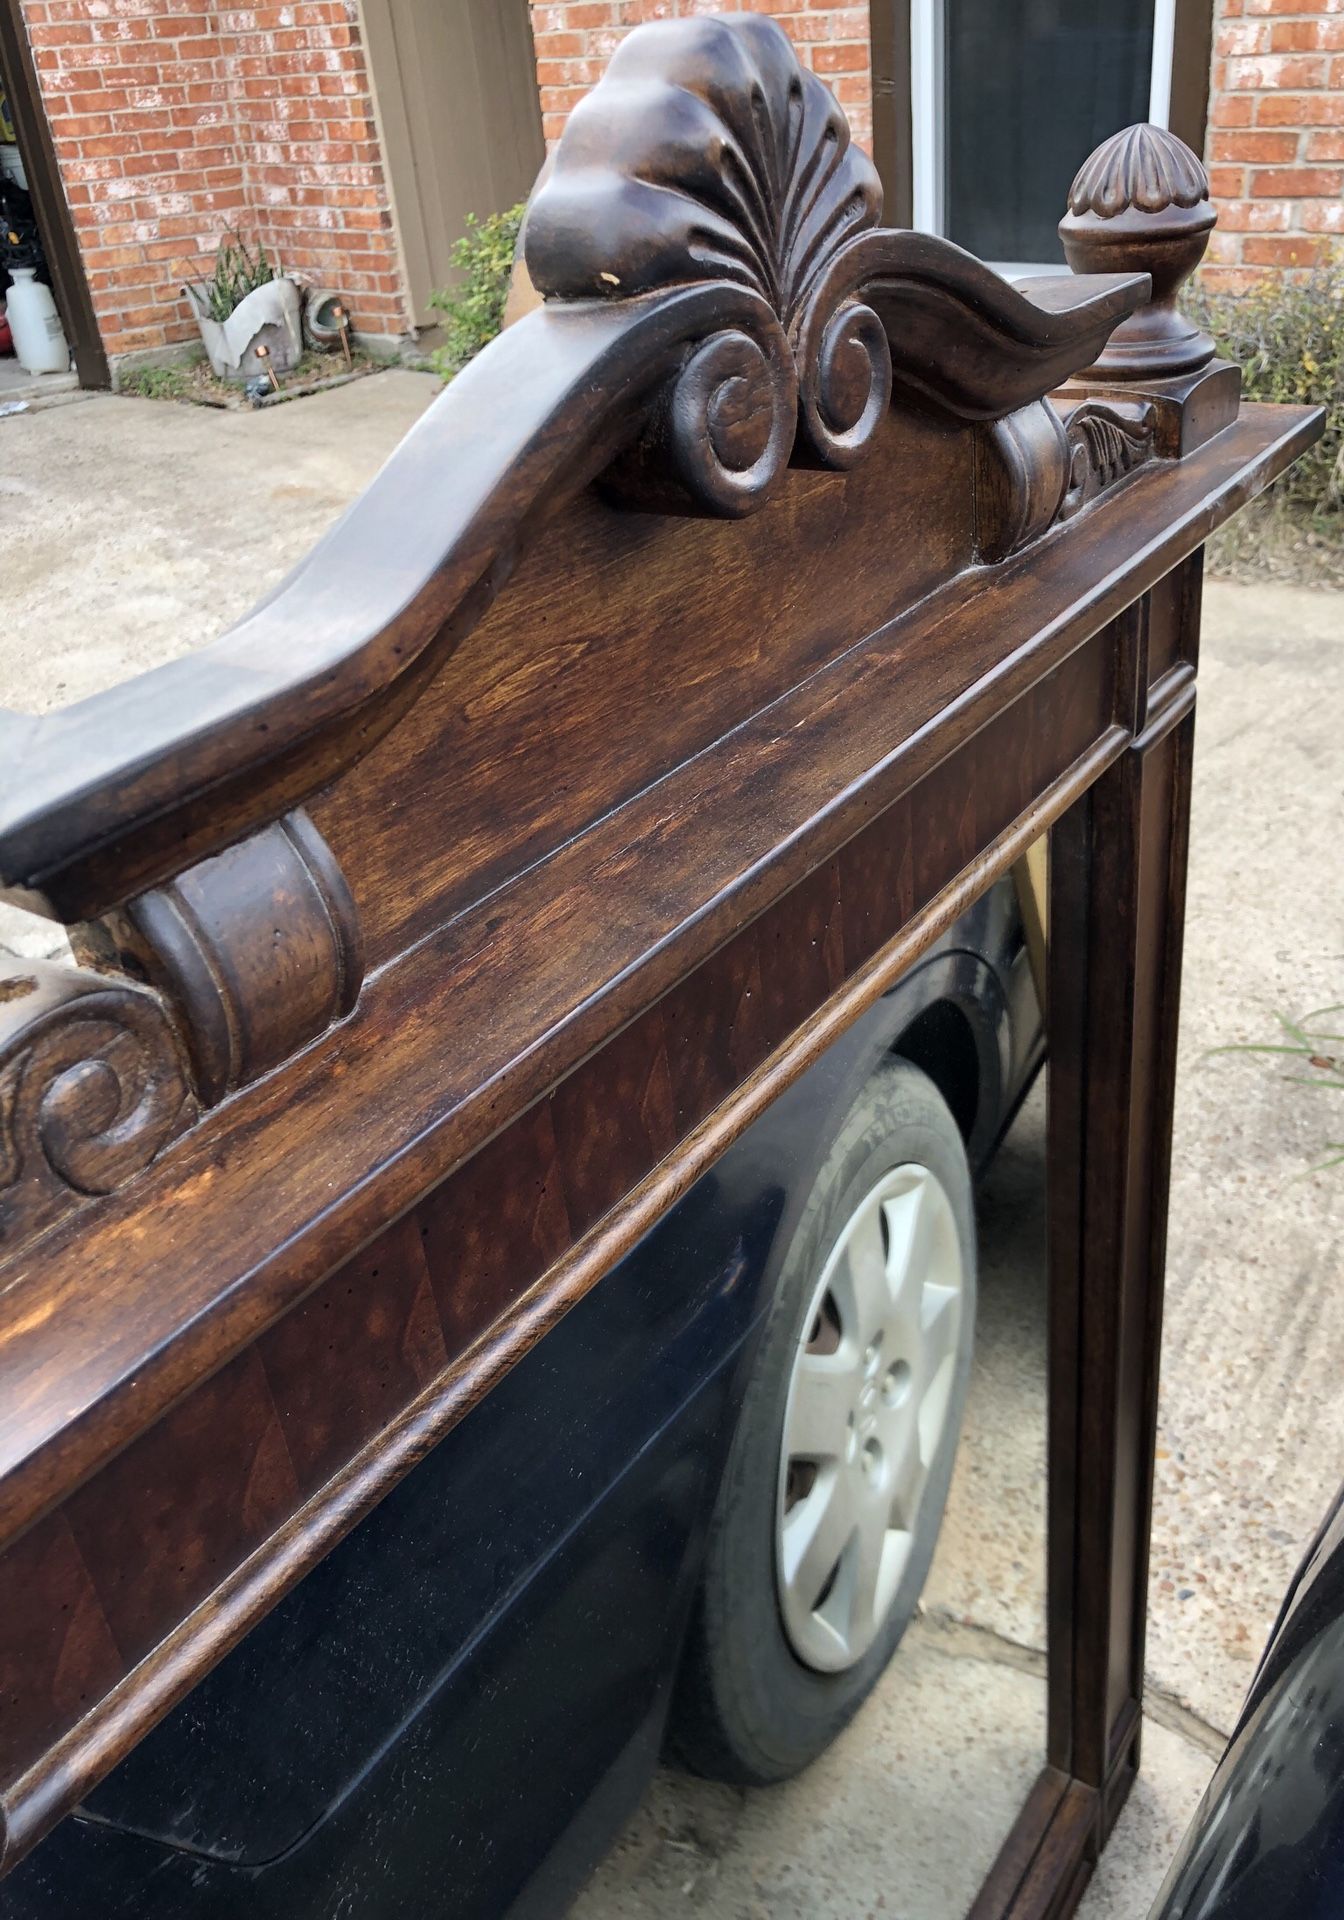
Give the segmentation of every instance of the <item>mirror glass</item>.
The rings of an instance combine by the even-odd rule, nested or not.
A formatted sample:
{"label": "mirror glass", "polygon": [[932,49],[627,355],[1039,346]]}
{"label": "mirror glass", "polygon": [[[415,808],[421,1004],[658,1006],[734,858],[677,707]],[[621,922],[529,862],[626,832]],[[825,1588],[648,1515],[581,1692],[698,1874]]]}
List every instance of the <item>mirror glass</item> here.
{"label": "mirror glass", "polygon": [[[871,1151],[865,1173],[809,1247],[812,1266],[777,1437],[782,1468],[776,1511],[721,1504],[718,1523],[773,1542],[773,1617],[757,1621],[762,1644],[781,1634],[805,1677],[771,1666],[779,1690],[761,1709],[767,1720],[809,1707],[818,1713],[874,1660],[880,1675],[846,1727],[797,1776],[763,1787],[695,1777],[670,1753],[614,1851],[597,1869],[572,1910],[583,1920],[702,1914],[733,1920],[868,1914],[942,1920],[968,1911],[1036,1780],[1045,1756],[1046,1289],[1045,1240],[1046,1069],[1037,980],[1044,967],[1044,846],[980,900],[887,997],[919,1009],[877,1072],[882,1094],[855,1094]],[[906,1616],[889,1658],[871,1623],[887,1604]],[[752,1701],[758,1651],[740,1648],[741,1698]],[[745,1546],[737,1559],[743,1583],[755,1562]],[[869,1541],[875,1501],[885,1538]],[[769,1334],[750,1364],[763,1365]]]}

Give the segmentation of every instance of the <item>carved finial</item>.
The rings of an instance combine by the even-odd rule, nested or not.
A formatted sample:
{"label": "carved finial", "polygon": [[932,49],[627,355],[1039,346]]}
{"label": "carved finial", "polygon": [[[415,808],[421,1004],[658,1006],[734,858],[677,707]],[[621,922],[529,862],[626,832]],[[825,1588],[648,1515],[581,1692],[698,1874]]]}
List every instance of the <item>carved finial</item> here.
{"label": "carved finial", "polygon": [[1129,271],[1150,273],[1153,287],[1150,303],[1120,325],[1090,372],[1111,379],[1154,379],[1195,371],[1213,359],[1214,343],[1177,309],[1177,295],[1203,257],[1216,216],[1210,202],[1207,176],[1198,158],[1179,138],[1162,128],[1143,123],[1123,130],[1099,146],[1077,174],[1068,196],[1068,211],[1058,226],[1068,262],[1075,272]]}

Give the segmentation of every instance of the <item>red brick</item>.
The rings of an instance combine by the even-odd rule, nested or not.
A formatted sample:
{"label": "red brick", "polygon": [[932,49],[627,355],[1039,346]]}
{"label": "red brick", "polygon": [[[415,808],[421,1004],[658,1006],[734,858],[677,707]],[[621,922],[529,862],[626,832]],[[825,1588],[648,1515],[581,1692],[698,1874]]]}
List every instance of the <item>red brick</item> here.
{"label": "red brick", "polygon": [[1344,47],[1344,20],[1315,19],[1275,22],[1271,27],[1271,43],[1274,51],[1287,50],[1338,50]]}
{"label": "red brick", "polygon": [[1241,90],[1278,90],[1321,87],[1325,85],[1329,76],[1329,61],[1323,56],[1287,55],[1270,54],[1256,57],[1229,59],[1227,63],[1227,86]]}
{"label": "red brick", "polygon": [[1298,236],[1283,237],[1248,237],[1242,244],[1242,260],[1249,265],[1285,268],[1302,268],[1314,265],[1321,256],[1323,243]]}
{"label": "red brick", "polygon": [[1344,235],[1344,202],[1336,200],[1309,204],[1300,209],[1301,225],[1308,232],[1336,235]]}
{"label": "red brick", "polygon": [[819,44],[812,48],[812,70],[822,74],[850,74],[866,72],[869,65],[869,48],[867,42]]}
{"label": "red brick", "polygon": [[1308,162],[1333,161],[1344,161],[1344,131],[1339,132],[1318,132],[1307,135],[1305,157]]}
{"label": "red brick", "polygon": [[1244,168],[1229,166],[1210,166],[1208,173],[1211,196],[1221,211],[1224,203],[1236,199],[1244,192],[1245,172]]}
{"label": "red brick", "polygon": [[1275,132],[1264,130],[1214,131],[1209,142],[1209,157],[1215,162],[1286,163],[1297,159],[1299,135],[1295,132]]}
{"label": "red brick", "polygon": [[1296,168],[1269,168],[1257,171],[1252,176],[1252,197],[1301,198],[1321,198],[1338,195],[1344,185],[1344,171],[1300,167]]}
{"label": "red brick", "polygon": [[1256,101],[1256,125],[1305,127],[1344,125],[1344,96],[1336,93],[1322,93],[1314,95],[1299,95],[1271,93]]}
{"label": "red brick", "polygon": [[1271,51],[1273,27],[1269,21],[1240,21],[1233,24],[1220,24],[1215,37],[1215,49],[1218,54],[1228,56],[1244,56]]}
{"label": "red brick", "polygon": [[578,31],[563,32],[555,31],[534,34],[535,53],[539,62],[574,57],[580,57],[588,51],[587,35]]}
{"label": "red brick", "polygon": [[1200,284],[1220,293],[1238,294],[1250,291],[1264,278],[1263,274],[1237,267],[1229,268],[1204,266],[1200,274]]}
{"label": "red brick", "polygon": [[1226,234],[1250,232],[1287,232],[1292,224],[1294,206],[1292,202],[1280,201],[1234,199],[1219,202],[1217,208],[1219,229]]}
{"label": "red brick", "polygon": [[1211,100],[1209,116],[1210,124],[1215,127],[1245,127],[1251,124],[1255,103],[1253,97],[1247,94],[1235,94],[1221,93]]}

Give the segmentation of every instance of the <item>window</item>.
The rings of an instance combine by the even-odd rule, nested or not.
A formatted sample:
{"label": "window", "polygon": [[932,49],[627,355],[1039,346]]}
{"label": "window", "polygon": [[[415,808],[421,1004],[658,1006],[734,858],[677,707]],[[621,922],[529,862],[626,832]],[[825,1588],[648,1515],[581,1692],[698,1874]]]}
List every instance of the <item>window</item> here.
{"label": "window", "polygon": [[914,225],[943,235],[1010,271],[1063,265],[1056,229],[1070,181],[1082,161],[1106,136],[1138,120],[1168,125],[1175,0],[961,0],[912,0],[911,33]]}

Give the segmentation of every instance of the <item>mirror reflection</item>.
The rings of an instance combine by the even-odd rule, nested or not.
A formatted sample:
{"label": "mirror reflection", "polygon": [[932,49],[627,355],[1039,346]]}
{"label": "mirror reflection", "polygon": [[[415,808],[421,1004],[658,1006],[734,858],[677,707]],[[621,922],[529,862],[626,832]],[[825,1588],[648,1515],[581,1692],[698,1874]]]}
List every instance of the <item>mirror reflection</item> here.
{"label": "mirror reflection", "polygon": [[1043,1764],[1045,1735],[1046,1301],[1044,1036],[1037,981],[1044,978],[1044,847],[973,906],[865,1020],[892,1040],[857,1083],[812,1187],[780,1231],[787,1240],[769,1313],[747,1364],[731,1451],[673,1705],[666,1761],[619,1844],[576,1901],[579,1920],[669,1915],[763,1916],[886,1913],[937,1920],[969,1910]]}

